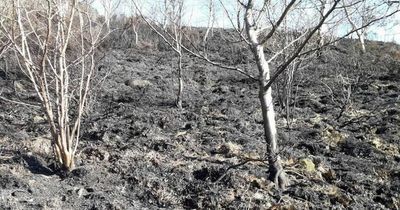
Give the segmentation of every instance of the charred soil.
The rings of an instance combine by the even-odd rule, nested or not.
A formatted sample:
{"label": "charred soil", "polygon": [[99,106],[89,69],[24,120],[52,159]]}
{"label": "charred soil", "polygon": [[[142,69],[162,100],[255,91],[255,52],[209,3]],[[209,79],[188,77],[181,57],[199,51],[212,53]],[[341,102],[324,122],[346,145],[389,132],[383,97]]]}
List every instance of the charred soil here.
{"label": "charred soil", "polygon": [[[393,44],[369,42],[369,53],[361,55],[357,53],[355,41],[344,40],[338,46],[325,49],[319,58],[312,60],[308,67],[296,73],[293,89],[290,121],[277,101],[279,140],[283,162],[292,183],[286,191],[278,191],[268,179],[268,171],[266,165],[261,113],[257,96],[257,83],[235,72],[220,69],[188,56],[184,57],[184,82],[183,109],[179,110],[174,105],[177,88],[176,73],[177,58],[170,52],[142,48],[110,49],[100,63],[87,114],[82,126],[83,133],[76,160],[76,169],[68,174],[60,174],[54,167],[48,129],[40,110],[35,106],[38,102],[25,77],[12,70],[0,70],[0,81],[2,97],[16,101],[23,101],[34,106],[27,106],[0,99],[0,209],[257,209],[342,209],[398,209],[400,205],[400,70],[400,60],[392,52],[399,52],[399,47]],[[228,56],[232,53],[215,49],[214,58],[227,61],[253,70],[251,55],[246,52],[234,52],[234,58]]]}

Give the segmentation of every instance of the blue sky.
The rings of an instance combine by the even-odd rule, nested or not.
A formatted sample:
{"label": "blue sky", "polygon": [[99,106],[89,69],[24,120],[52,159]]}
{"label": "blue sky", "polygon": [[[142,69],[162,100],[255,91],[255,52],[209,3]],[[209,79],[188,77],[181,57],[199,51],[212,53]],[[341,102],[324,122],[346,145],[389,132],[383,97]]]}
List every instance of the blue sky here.
{"label": "blue sky", "polygon": [[[185,23],[195,26],[206,26],[208,19],[208,7],[207,9],[208,0],[185,0]],[[368,32],[368,39],[378,40],[383,41],[396,42],[400,44],[400,13],[397,13],[392,19],[391,23],[383,27],[379,27],[375,26],[371,27]],[[163,0],[138,0],[142,2],[144,10],[148,13],[151,13],[154,17],[158,12],[153,8],[162,5]],[[219,8],[216,15],[216,21],[215,26],[220,27],[230,27],[230,23],[223,10]],[[130,0],[122,0],[115,12],[119,14],[131,14],[131,9],[129,5]],[[109,2],[112,1],[119,1],[117,0],[95,0],[93,4],[96,9],[102,14],[104,11],[103,7],[100,2],[105,1]],[[231,5],[230,9],[234,10],[235,0],[222,0],[228,3],[224,5]],[[218,0],[215,1],[215,3],[218,7],[220,5]]]}

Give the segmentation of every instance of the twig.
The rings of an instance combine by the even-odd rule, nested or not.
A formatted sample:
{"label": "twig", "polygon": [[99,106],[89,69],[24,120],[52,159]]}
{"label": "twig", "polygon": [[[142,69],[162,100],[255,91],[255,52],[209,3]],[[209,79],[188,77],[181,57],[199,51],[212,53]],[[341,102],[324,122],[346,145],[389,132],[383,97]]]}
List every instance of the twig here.
{"label": "twig", "polygon": [[229,170],[237,168],[248,163],[249,162],[263,162],[267,160],[265,159],[259,159],[247,158],[247,159],[237,164],[235,164],[230,166],[226,169],[225,170],[223,174],[215,181],[212,183],[217,183],[221,181],[227,174],[227,173]]}
{"label": "twig", "polygon": [[380,107],[381,108],[383,106],[392,104],[396,104],[400,103],[400,102],[395,101],[393,102],[389,102],[377,105],[377,107],[376,107],[368,113],[364,115],[354,118],[349,119],[348,121],[344,122],[340,125],[337,127],[340,129],[352,124],[356,123],[360,123],[363,118],[373,118],[373,117],[377,118],[376,113]]}
{"label": "twig", "polygon": [[41,106],[32,104],[24,103],[26,102],[17,101],[5,98],[5,97],[0,96],[0,100],[1,99],[8,102],[15,103],[21,105],[27,106],[39,109],[41,109]]}
{"label": "twig", "polygon": [[[183,50],[196,57],[203,60],[212,65],[215,66],[228,70],[230,70],[238,72],[252,79],[253,80],[257,80],[257,78],[248,73],[244,70],[240,68],[223,64],[215,61],[210,60],[210,59],[205,56],[195,52],[191,50],[186,46],[181,43],[179,43],[179,45]],[[133,1],[134,5],[138,10],[139,14],[141,17],[150,28],[160,37],[176,52],[177,52],[177,50],[175,46],[169,41],[167,37],[162,34],[162,32],[163,32],[175,42],[177,41],[168,31],[161,29],[160,30],[155,27],[143,14],[139,9],[136,3]],[[183,34],[188,41],[190,41],[187,36],[186,34]]]}

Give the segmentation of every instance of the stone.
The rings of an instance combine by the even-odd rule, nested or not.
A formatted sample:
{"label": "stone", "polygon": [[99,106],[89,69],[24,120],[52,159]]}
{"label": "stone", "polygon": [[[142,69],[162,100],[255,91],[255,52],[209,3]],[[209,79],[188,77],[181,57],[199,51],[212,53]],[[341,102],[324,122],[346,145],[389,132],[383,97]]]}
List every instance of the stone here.
{"label": "stone", "polygon": [[303,159],[302,160],[301,158],[300,163],[305,171],[310,172],[315,172],[316,168],[315,170],[315,165],[313,161],[311,159],[305,158]]}
{"label": "stone", "polygon": [[152,84],[150,81],[146,80],[140,80],[130,79],[125,81],[125,85],[126,85],[132,88],[138,88],[140,89],[145,88],[153,85]]}
{"label": "stone", "polygon": [[34,124],[41,123],[45,122],[45,118],[44,118],[41,116],[38,115],[33,117],[33,122],[36,123]]}

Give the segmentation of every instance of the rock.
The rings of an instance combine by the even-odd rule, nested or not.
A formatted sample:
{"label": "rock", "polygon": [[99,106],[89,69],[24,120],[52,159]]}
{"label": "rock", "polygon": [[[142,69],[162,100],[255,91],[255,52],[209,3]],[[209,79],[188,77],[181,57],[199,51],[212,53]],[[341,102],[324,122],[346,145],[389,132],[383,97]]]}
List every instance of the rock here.
{"label": "rock", "polygon": [[42,123],[46,121],[45,118],[44,118],[41,116],[38,115],[33,117],[33,121],[35,124],[40,123]]}
{"label": "rock", "polygon": [[185,136],[187,133],[187,131],[180,131],[176,133],[174,137],[176,138],[181,136]]}
{"label": "rock", "polygon": [[217,154],[221,154],[227,157],[231,157],[239,155],[239,154],[241,150],[241,146],[237,144],[231,142],[227,142],[217,147],[213,152],[213,153]]}
{"label": "rock", "polygon": [[128,79],[130,80],[126,80],[124,84],[132,88],[138,88],[140,89],[145,88],[153,85],[152,84],[150,81],[146,80],[142,80]]}
{"label": "rock", "polygon": [[28,142],[28,143],[26,146],[29,152],[30,151],[34,153],[47,155],[50,154],[51,154],[52,150],[51,149],[51,139],[40,137],[38,137],[34,139]]}
{"label": "rock", "polygon": [[223,110],[222,109],[222,114],[224,114],[230,117],[235,118],[235,119],[240,118],[240,117],[242,113],[242,111],[233,107],[229,107],[227,108]]}
{"label": "rock", "polygon": [[310,117],[310,122],[313,124],[320,124],[322,120],[322,119],[321,115],[317,113],[315,117],[311,118]]}
{"label": "rock", "polygon": [[232,203],[236,198],[236,194],[234,190],[226,190],[224,193],[224,195],[222,199],[224,203]]}
{"label": "rock", "polygon": [[17,92],[26,92],[26,88],[25,87],[21,82],[17,81],[14,82],[14,87]]}
{"label": "rock", "polygon": [[81,198],[83,196],[84,190],[83,188],[80,188],[76,190],[76,192],[78,196],[78,198]]}
{"label": "rock", "polygon": [[280,117],[282,118],[278,118],[276,122],[276,124],[283,127],[283,126],[287,126],[287,119],[284,117]]}
{"label": "rock", "polygon": [[344,141],[348,136],[348,135],[339,131],[335,130],[332,128],[326,128],[322,133],[322,139],[327,142],[330,146],[335,147],[340,143],[344,142]]}
{"label": "rock", "polygon": [[203,115],[208,114],[210,112],[210,108],[207,106],[202,106],[200,110],[200,114]]}
{"label": "rock", "polygon": [[228,93],[230,90],[231,89],[227,86],[221,86],[220,88],[220,92],[223,93]]}
{"label": "rock", "polygon": [[382,147],[383,144],[382,143],[381,139],[377,137],[375,137],[370,143],[376,148],[378,149]]}
{"label": "rock", "polygon": [[258,192],[256,192],[253,196],[254,199],[257,200],[264,200],[265,199],[264,195]]}
{"label": "rock", "polygon": [[315,172],[315,165],[311,159],[305,158],[303,159],[302,160],[301,158],[300,163],[305,171],[310,172]]}

